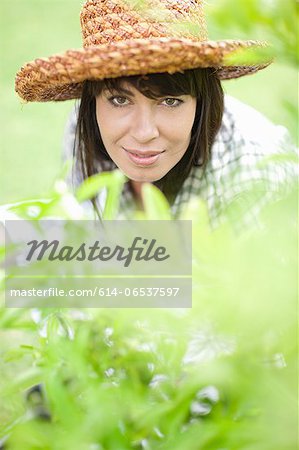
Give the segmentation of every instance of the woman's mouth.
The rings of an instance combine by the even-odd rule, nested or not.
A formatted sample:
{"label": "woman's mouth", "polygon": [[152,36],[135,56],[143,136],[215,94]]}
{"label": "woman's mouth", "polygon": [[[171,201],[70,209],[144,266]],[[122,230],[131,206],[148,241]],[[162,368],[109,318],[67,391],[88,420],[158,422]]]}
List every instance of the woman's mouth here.
{"label": "woman's mouth", "polygon": [[142,152],[133,150],[129,150],[125,149],[126,152],[130,160],[137,165],[142,166],[149,166],[153,164],[158,160],[160,156],[164,151],[160,152],[154,151],[146,151]]}

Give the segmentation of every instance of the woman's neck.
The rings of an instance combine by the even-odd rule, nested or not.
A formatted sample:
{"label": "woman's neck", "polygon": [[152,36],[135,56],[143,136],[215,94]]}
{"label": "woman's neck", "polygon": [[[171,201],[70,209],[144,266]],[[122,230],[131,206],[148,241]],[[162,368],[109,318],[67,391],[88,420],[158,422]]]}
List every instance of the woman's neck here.
{"label": "woman's neck", "polygon": [[130,180],[130,185],[132,189],[133,194],[138,206],[142,209],[143,209],[142,192],[142,184],[143,186],[144,182],[139,182],[134,180]]}

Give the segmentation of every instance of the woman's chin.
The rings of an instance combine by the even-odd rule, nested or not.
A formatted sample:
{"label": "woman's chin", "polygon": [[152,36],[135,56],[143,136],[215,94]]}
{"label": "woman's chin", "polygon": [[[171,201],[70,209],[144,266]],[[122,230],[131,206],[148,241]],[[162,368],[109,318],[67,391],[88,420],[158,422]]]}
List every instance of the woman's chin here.
{"label": "woman's chin", "polygon": [[153,183],[159,180],[160,178],[155,179],[153,178],[129,178],[131,182],[136,183]]}
{"label": "woman's chin", "polygon": [[127,178],[133,182],[140,183],[153,183],[161,179],[163,177],[159,176],[153,176],[144,174],[142,175],[137,175],[130,173],[126,173]]}

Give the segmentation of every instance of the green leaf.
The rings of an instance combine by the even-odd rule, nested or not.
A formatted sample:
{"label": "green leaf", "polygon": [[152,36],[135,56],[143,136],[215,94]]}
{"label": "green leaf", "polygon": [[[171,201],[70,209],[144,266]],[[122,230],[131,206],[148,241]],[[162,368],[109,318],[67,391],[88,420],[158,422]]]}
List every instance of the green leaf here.
{"label": "green leaf", "polygon": [[107,196],[106,202],[103,215],[103,219],[108,220],[114,219],[116,216],[119,208],[119,204],[122,191],[124,182],[126,178],[119,170],[114,170],[111,174],[109,181]]}
{"label": "green leaf", "polygon": [[156,187],[153,184],[145,183],[142,187],[142,197],[144,204],[145,213],[148,219],[153,220],[171,220],[170,206],[162,192]]}
{"label": "green leaf", "polygon": [[107,196],[103,216],[104,219],[110,219],[114,218],[117,212],[119,206],[119,202],[124,182],[125,182],[126,178],[119,170],[117,170],[110,172],[103,172],[99,174],[93,176],[85,180],[79,187],[76,192],[76,197],[79,202],[82,202],[92,198],[96,197],[101,190],[107,189]]}
{"label": "green leaf", "polygon": [[102,173],[94,175],[86,179],[78,188],[76,192],[76,197],[79,202],[83,202],[84,201],[92,198],[96,196],[99,192],[101,190],[109,185],[111,174],[110,172],[102,172]]}

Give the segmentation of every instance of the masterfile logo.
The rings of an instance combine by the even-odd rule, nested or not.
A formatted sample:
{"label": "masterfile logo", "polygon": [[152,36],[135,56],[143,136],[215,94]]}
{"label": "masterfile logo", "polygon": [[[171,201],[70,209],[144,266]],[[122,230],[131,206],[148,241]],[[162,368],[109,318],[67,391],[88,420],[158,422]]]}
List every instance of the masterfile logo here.
{"label": "masterfile logo", "polygon": [[128,267],[133,259],[137,261],[149,261],[153,259],[157,262],[163,261],[171,256],[166,253],[166,247],[156,245],[156,239],[147,240],[140,237],[136,237],[130,246],[126,249],[120,245],[115,245],[112,247],[100,245],[100,241],[96,241],[89,247],[85,242],[81,243],[78,248],[66,245],[62,247],[57,239],[50,242],[46,240],[39,241],[35,239],[26,244],[31,248],[25,260],[31,261],[33,256],[37,253],[37,260],[40,261],[45,257],[50,261],[60,260],[61,261],[71,261],[75,260],[81,262],[86,260],[91,261],[101,260],[102,261],[108,261],[114,258],[118,261],[124,261],[124,267]]}
{"label": "masterfile logo", "polygon": [[36,222],[19,221],[7,221],[6,226],[7,255],[6,262],[6,307],[74,307],[191,307],[192,287],[192,221],[106,221],[102,222],[88,221],[48,221]]}

